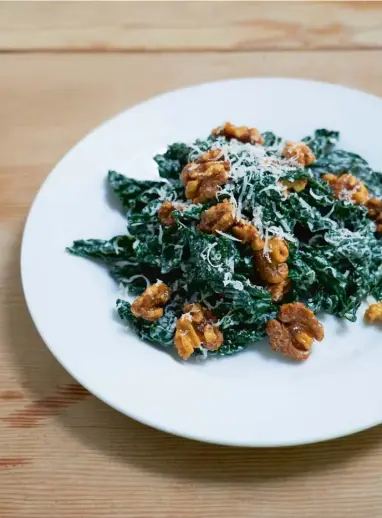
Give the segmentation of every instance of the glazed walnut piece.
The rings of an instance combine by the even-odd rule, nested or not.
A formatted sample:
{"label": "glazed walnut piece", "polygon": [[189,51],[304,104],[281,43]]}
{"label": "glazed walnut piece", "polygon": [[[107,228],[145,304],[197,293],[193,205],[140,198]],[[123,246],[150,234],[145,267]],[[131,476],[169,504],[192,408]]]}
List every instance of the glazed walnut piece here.
{"label": "glazed walnut piece", "polygon": [[286,304],[282,305],[278,314],[277,320],[268,320],[266,327],[266,331],[270,339],[270,345],[272,349],[292,358],[296,360],[306,360],[310,354],[312,345],[315,340],[321,341],[324,336],[324,329],[315,316],[313,312],[300,302]]}
{"label": "glazed walnut piece", "polygon": [[287,243],[278,237],[276,237],[269,240],[268,245],[269,253],[266,254],[262,252],[255,252],[254,257],[255,262],[260,278],[264,281],[270,284],[279,284],[287,278],[289,271],[286,261],[289,255],[289,251]]}
{"label": "glazed walnut piece", "polygon": [[377,232],[378,232],[382,233],[382,200],[379,200],[373,197],[368,199],[369,200],[365,203],[368,209],[368,216],[376,222],[377,228],[376,227]]}
{"label": "glazed walnut piece", "polygon": [[367,201],[369,196],[368,191],[364,183],[351,174],[346,173],[339,176],[331,174],[325,174],[321,177],[328,182],[336,198],[342,200],[348,199],[359,205],[364,205]]}
{"label": "glazed walnut piece", "polygon": [[305,143],[301,142],[296,142],[286,141],[285,146],[282,152],[283,156],[288,159],[293,159],[297,161],[301,166],[305,167],[311,165],[315,160],[315,155],[311,150]]}
{"label": "glazed walnut piece", "polygon": [[289,256],[289,249],[287,243],[282,239],[278,237],[273,237],[275,238],[270,239],[268,245],[270,258],[273,263],[280,264],[286,262]]}
{"label": "glazed walnut piece", "polygon": [[200,156],[197,160],[186,165],[181,174],[181,180],[185,188],[185,194],[187,199],[191,199],[193,203],[203,203],[214,198],[219,187],[228,181],[228,174],[230,170],[230,162],[222,160],[224,158],[223,153],[220,149],[215,149],[207,152]]}
{"label": "glazed walnut piece", "polygon": [[226,122],[223,126],[216,128],[211,131],[214,136],[225,136],[228,140],[233,138],[244,143],[258,144],[262,145],[264,141],[262,136],[260,132],[255,128],[249,128],[245,126],[236,126],[230,123],[231,122]]}
{"label": "glazed walnut piece", "polygon": [[382,320],[382,301],[378,302],[370,305],[366,311],[365,310],[364,318],[366,322],[370,324],[376,322],[374,321]]}
{"label": "glazed walnut piece", "polygon": [[268,284],[267,289],[271,295],[273,301],[276,302],[280,302],[289,291],[290,291],[292,283],[290,279],[286,279],[276,284]]}
{"label": "glazed walnut piece", "polygon": [[176,221],[172,213],[176,210],[183,210],[183,207],[179,206],[179,207],[168,201],[165,201],[160,207],[158,211],[158,217],[162,224],[168,226],[172,226],[176,225]]}
{"label": "glazed walnut piece", "polygon": [[183,307],[185,312],[177,321],[174,343],[179,355],[185,360],[189,358],[195,350],[203,346],[209,350],[214,351],[218,349],[223,344],[223,335],[220,330],[215,324],[215,319],[211,313],[199,304],[187,304]]}
{"label": "glazed walnut piece", "polygon": [[269,257],[261,252],[256,252],[254,255],[255,264],[260,277],[262,280],[270,284],[277,284],[283,281],[288,277],[289,269],[287,264],[285,263],[278,264],[271,261]]}
{"label": "glazed walnut piece", "polygon": [[143,294],[136,298],[131,306],[131,310],[134,316],[149,321],[155,321],[162,317],[164,312],[163,307],[170,299],[171,295],[170,290],[167,285],[161,282],[157,282],[146,289]]}
{"label": "glazed walnut piece", "polygon": [[244,220],[241,220],[236,222],[232,228],[232,233],[245,244],[248,244],[252,249],[255,252],[263,250],[264,246],[264,242],[255,226],[251,224]]}
{"label": "glazed walnut piece", "polygon": [[295,181],[283,180],[282,179],[281,184],[286,187],[286,191],[285,194],[289,194],[289,191],[292,190],[298,193],[304,190],[306,187],[308,183],[308,179],[304,178],[303,179],[293,180]]}
{"label": "glazed walnut piece", "polygon": [[215,234],[219,231],[225,232],[231,228],[234,222],[234,208],[233,204],[225,200],[224,201],[213,206],[208,209],[201,214],[201,222],[198,228],[202,232]]}

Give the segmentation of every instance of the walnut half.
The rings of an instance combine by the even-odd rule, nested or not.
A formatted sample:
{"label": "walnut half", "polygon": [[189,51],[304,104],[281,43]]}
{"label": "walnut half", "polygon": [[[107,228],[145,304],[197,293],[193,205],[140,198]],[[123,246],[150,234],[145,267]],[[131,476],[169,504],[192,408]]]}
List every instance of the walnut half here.
{"label": "walnut half", "polygon": [[280,302],[289,291],[290,291],[292,284],[291,280],[287,278],[287,279],[275,284],[268,284],[267,289],[271,295],[273,301],[276,302]]}
{"label": "walnut half", "polygon": [[203,344],[208,350],[215,351],[223,344],[223,335],[218,326],[215,325],[215,319],[211,313],[199,304],[187,304],[183,307],[185,312],[177,321],[174,343],[179,355],[186,360],[193,354],[194,350],[200,348]]}
{"label": "walnut half", "polygon": [[285,194],[288,195],[290,190],[292,190],[297,193],[302,192],[306,187],[308,183],[308,179],[304,178],[301,179],[299,179],[292,181],[287,180],[283,180],[282,179],[281,184],[286,187]]}
{"label": "walnut half", "polygon": [[164,312],[163,307],[170,299],[171,295],[169,287],[165,284],[161,282],[157,282],[146,289],[143,294],[136,298],[131,306],[131,310],[134,316],[149,321],[155,321],[162,317]]}
{"label": "walnut half", "polygon": [[218,127],[212,130],[212,134],[215,136],[225,136],[228,140],[233,138],[244,143],[258,144],[262,145],[264,141],[262,136],[260,132],[255,128],[251,128],[244,126],[236,126],[230,123],[231,122],[227,122],[222,126]]}
{"label": "walnut half", "polygon": [[206,233],[211,233],[215,234],[219,231],[225,232],[231,228],[234,222],[234,208],[233,204],[225,200],[224,201],[213,206],[208,209],[201,214],[201,221],[199,226],[199,230]]}
{"label": "walnut half", "polygon": [[181,174],[181,180],[185,188],[185,194],[187,199],[191,199],[193,203],[203,203],[214,198],[219,187],[228,181],[228,174],[230,170],[230,162],[223,160],[224,156],[222,150],[218,149],[214,149],[206,152],[193,162],[186,165]]}
{"label": "walnut half", "polygon": [[172,213],[176,210],[182,211],[184,210],[182,206],[175,206],[172,202],[168,201],[165,201],[160,207],[158,211],[158,217],[161,223],[166,226],[174,226],[176,225],[176,221]]}
{"label": "walnut half", "polygon": [[267,321],[266,331],[270,339],[270,345],[272,349],[292,358],[296,360],[306,360],[310,354],[312,345],[315,340],[321,341],[324,336],[324,328],[317,319],[312,311],[308,309],[305,305],[299,302],[287,304],[282,305],[279,311],[277,319]]}
{"label": "walnut half", "polygon": [[364,183],[351,174],[346,173],[339,176],[331,174],[323,174],[322,179],[328,182],[336,198],[342,200],[350,200],[359,205],[364,205],[367,201],[369,196],[368,191]]}
{"label": "walnut half", "polygon": [[305,143],[301,142],[296,142],[286,141],[285,146],[282,152],[283,156],[288,159],[293,159],[297,161],[297,163],[304,167],[311,165],[315,160],[315,155],[311,150]]}
{"label": "walnut half", "polygon": [[265,254],[261,251],[255,252],[254,259],[260,278],[264,281],[271,284],[279,284],[287,278],[289,271],[288,265],[286,264],[289,254],[289,249],[287,243],[279,237],[274,237],[268,241],[269,254]]}
{"label": "walnut half", "polygon": [[366,203],[367,209],[368,207],[368,216],[376,222],[376,231],[382,233],[382,200],[379,200],[373,197],[370,197]]}
{"label": "walnut half", "polygon": [[364,317],[365,321],[370,324],[375,322],[376,321],[382,320],[382,301],[378,302],[370,305],[365,312]]}
{"label": "walnut half", "polygon": [[264,246],[264,242],[255,226],[251,224],[244,220],[240,220],[235,223],[232,229],[233,234],[244,243],[249,245],[255,252],[263,250]]}

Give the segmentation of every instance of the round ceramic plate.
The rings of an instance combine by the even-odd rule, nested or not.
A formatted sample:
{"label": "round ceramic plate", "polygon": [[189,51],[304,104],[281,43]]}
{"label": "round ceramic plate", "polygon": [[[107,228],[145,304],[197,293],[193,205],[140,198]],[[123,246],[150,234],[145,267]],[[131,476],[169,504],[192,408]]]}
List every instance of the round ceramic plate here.
{"label": "round ceramic plate", "polygon": [[72,149],[53,170],[41,189],[30,212],[24,235],[21,260],[24,291],[31,314],[41,335],[54,355],[75,378],[97,396],[120,411],[142,422],[166,431],[192,438],[221,444],[254,446],[287,445],[314,442],[349,434],[382,422],[382,330],[363,324],[362,313],[355,324],[323,316],[326,336],[323,342],[315,344],[312,355],[306,362],[294,363],[271,351],[266,340],[235,356],[213,359],[203,362],[182,362],[169,352],[142,342],[119,322],[114,309],[119,289],[100,266],[68,254],[64,248],[75,239],[89,237],[108,238],[125,231],[125,220],[113,205],[107,192],[105,178],[109,168],[133,177],[152,179],[158,177],[152,157],[174,141],[190,141],[207,135],[211,129],[226,120],[267,130],[291,139],[298,139],[320,127],[341,130],[341,147],[364,155],[375,169],[382,169],[381,136],[382,100],[364,93],[339,86],[308,81],[272,78],[255,78],[224,81],[187,88],[159,96],[124,112],[95,130]]}

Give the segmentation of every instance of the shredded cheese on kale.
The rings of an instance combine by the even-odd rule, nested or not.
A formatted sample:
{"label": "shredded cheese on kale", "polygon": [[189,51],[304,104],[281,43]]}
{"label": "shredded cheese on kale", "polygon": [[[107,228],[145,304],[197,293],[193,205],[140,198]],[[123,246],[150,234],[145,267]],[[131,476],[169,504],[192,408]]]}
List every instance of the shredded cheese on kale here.
{"label": "shredded cheese on kale", "polygon": [[[184,302],[196,302],[213,311],[224,334],[224,344],[214,353],[202,347],[198,352],[203,356],[212,354],[233,354],[265,336],[265,323],[277,314],[278,308],[256,273],[252,251],[228,231],[211,235],[198,231],[202,211],[226,199],[231,202],[236,220],[243,219],[254,225],[265,243],[263,254],[270,254],[269,240],[276,235],[289,243],[288,267],[292,288],[283,302],[301,300],[314,311],[320,310],[354,321],[361,302],[367,297],[382,298],[382,249],[375,223],[368,218],[365,207],[352,203],[353,191],[341,193],[340,199],[335,198],[328,184],[321,178],[324,173],[341,174],[347,172],[362,180],[373,196],[382,197],[382,175],[373,170],[364,159],[353,153],[337,149],[339,133],[321,129],[303,139],[315,155],[317,160],[309,167],[303,167],[294,159],[285,159],[282,155],[284,140],[270,132],[263,133],[264,145],[245,143],[223,137],[211,137],[191,143],[173,143],[164,154],[155,156],[162,182],[137,181],[110,170],[108,179],[110,186],[119,199],[128,223],[126,234],[107,241],[94,239],[75,241],[69,251],[74,254],[103,262],[114,279],[133,294],[138,295],[159,278],[169,286],[173,296],[165,308],[163,317],[155,322],[147,322],[132,315],[128,300],[118,300],[117,305],[119,314],[142,338],[167,346],[173,346],[176,321],[183,311]],[[230,163],[229,181],[219,188],[214,199],[205,204],[195,204],[185,198],[184,187],[180,181],[180,174],[184,166],[210,149],[222,149],[222,158]],[[172,213],[177,225],[163,226],[156,215],[163,201],[171,201],[177,210]],[[282,180],[292,181],[307,178],[308,186],[300,192],[288,192]]]}

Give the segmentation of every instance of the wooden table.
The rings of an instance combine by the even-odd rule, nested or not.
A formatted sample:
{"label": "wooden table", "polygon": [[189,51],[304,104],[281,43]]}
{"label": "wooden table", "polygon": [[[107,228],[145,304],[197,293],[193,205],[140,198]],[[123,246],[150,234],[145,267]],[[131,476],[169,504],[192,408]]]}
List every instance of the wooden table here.
{"label": "wooden table", "polygon": [[[378,3],[293,3],[233,3],[121,4],[1,3],[0,8],[0,245],[0,518],[46,517],[163,518],[171,517],[242,518],[373,518],[382,516],[382,427],[376,428],[354,436],[322,444],[282,449],[237,449],[203,444],[168,435],[139,424],[107,407],[75,382],[50,354],[35,329],[26,309],[20,284],[19,257],[22,230],[29,207],[42,181],[62,155],[91,128],[123,109],[159,92],[199,82],[239,76],[282,76],[305,77],[342,83],[382,95],[382,5]],[[310,107],[296,105],[296,116]]]}

